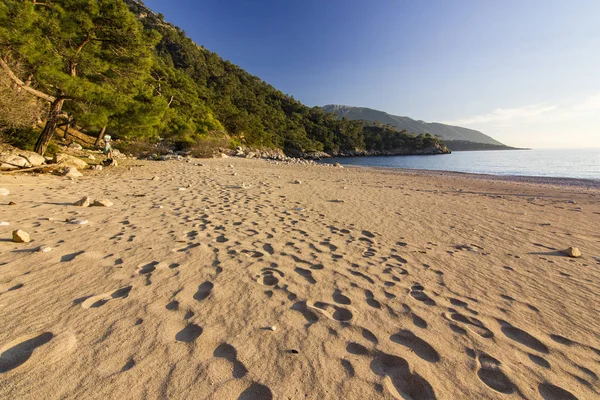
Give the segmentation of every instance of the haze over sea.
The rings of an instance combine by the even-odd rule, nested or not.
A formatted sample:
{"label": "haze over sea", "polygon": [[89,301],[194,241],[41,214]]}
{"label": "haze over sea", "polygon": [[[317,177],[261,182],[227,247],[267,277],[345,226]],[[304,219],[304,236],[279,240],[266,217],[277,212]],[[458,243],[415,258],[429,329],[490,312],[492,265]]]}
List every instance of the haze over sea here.
{"label": "haze over sea", "polygon": [[331,163],[336,162],[347,165],[413,169],[451,171],[469,173],[512,176],[549,177],[565,178],[588,179],[600,181],[600,148],[594,149],[547,149],[492,151],[469,151],[455,152],[447,155],[363,157],[351,157],[328,159],[324,162]]}

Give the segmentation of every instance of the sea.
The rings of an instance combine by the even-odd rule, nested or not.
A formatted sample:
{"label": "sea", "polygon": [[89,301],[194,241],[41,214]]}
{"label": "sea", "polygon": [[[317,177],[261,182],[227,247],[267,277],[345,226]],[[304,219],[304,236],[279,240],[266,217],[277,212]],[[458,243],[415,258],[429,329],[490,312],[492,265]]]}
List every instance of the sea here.
{"label": "sea", "polygon": [[600,148],[593,149],[544,149],[522,150],[468,151],[458,151],[445,155],[411,156],[343,157],[322,160],[327,163],[338,163],[346,165],[410,169],[450,171],[466,173],[515,176],[569,178],[600,181]]}

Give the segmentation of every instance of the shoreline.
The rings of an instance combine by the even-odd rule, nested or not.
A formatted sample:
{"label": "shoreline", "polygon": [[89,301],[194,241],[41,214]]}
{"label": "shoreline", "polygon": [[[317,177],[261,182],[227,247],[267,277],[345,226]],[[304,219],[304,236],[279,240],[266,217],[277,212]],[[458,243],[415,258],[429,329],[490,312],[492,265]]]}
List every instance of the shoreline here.
{"label": "shoreline", "polygon": [[[501,175],[444,170],[437,170],[404,168],[380,166],[341,164],[343,168],[361,168],[385,171],[391,172],[398,171],[404,174],[410,174],[412,173],[420,175],[469,178],[473,179],[509,182],[516,182],[554,186],[559,186],[577,187],[600,190],[600,179],[596,180],[580,178],[560,177],[529,176],[525,175]],[[324,160],[316,163],[319,164],[325,164],[334,165]]]}

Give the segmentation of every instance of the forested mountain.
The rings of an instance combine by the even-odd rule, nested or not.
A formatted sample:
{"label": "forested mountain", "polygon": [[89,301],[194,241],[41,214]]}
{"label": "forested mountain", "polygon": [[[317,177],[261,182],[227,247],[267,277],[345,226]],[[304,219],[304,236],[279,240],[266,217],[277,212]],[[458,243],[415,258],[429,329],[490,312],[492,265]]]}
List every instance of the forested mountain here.
{"label": "forested mountain", "polygon": [[[360,121],[352,121],[326,113],[319,107],[310,108],[214,53],[196,44],[180,29],[164,21],[163,15],[154,13],[137,0],[49,0],[42,2],[15,0],[4,0],[0,5],[0,72],[7,78],[0,80],[0,94],[13,95],[27,93],[46,109],[39,117],[46,122],[43,131],[37,133],[36,151],[44,154],[57,125],[71,124],[81,130],[99,137],[105,132],[122,141],[166,142],[179,150],[200,145],[216,137],[231,146],[239,145],[283,149],[291,155],[322,151],[332,154],[400,150],[399,153],[426,152],[431,148],[443,149],[438,139],[425,134],[415,135]],[[23,127],[11,120],[16,114],[3,113],[0,109],[0,128],[9,139],[23,134]],[[16,103],[10,99],[5,104]]]}
{"label": "forested mountain", "polygon": [[385,112],[363,107],[355,107],[339,105],[327,105],[323,107],[325,112],[334,113],[340,117],[344,117],[350,120],[359,120],[376,121],[380,123],[392,125],[398,129],[416,133],[429,133],[433,135],[439,135],[444,141],[466,141],[494,145],[503,146],[503,144],[488,136],[478,131],[466,128],[438,123],[429,123],[401,116],[392,115]]}

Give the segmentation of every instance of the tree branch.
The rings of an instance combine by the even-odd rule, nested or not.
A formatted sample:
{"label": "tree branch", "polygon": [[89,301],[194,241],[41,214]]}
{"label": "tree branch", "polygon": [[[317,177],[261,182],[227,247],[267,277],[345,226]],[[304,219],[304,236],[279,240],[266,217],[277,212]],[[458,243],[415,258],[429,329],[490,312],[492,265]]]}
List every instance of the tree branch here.
{"label": "tree branch", "polygon": [[37,97],[52,103],[57,99],[55,97],[34,89],[26,84],[16,76],[5,61],[0,57],[0,68],[4,70],[11,80],[18,86],[22,89],[31,94]]}

